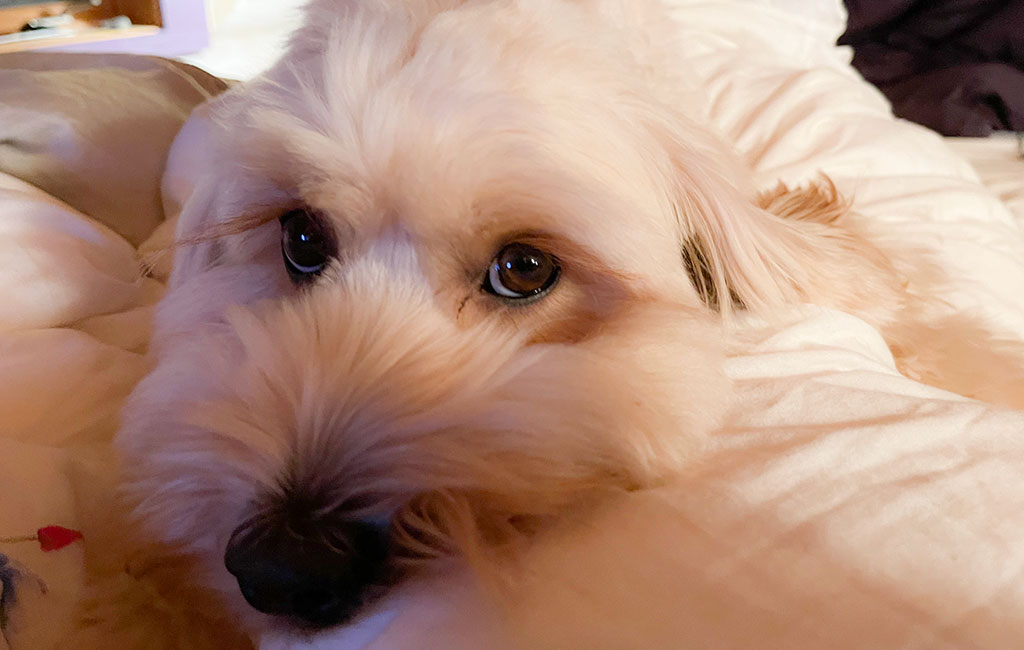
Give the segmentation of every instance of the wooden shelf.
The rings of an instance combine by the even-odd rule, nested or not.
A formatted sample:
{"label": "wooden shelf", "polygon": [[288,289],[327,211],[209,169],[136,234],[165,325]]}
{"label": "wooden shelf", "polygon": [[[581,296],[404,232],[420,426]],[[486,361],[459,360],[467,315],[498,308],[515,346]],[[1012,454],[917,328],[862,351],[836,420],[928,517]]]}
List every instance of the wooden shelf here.
{"label": "wooden shelf", "polygon": [[161,28],[154,25],[132,25],[134,26],[117,29],[110,29],[96,28],[84,29],[65,35],[52,35],[44,37],[4,43],[0,43],[0,54],[33,50],[45,48],[124,39],[155,35],[159,33]]}
{"label": "wooden shelf", "polygon": [[[0,38],[0,54],[36,50],[91,52],[114,52],[174,56],[196,52],[208,44],[208,31],[205,4],[204,0],[105,0],[96,8],[80,3],[75,7],[73,24],[65,26],[44,35],[27,32],[28,38],[3,42]],[[58,0],[41,4],[10,7],[0,7],[0,35],[16,33],[31,19],[41,16],[60,14],[72,4],[69,0]],[[130,26],[118,28],[100,26],[102,21],[125,15],[131,22]]]}

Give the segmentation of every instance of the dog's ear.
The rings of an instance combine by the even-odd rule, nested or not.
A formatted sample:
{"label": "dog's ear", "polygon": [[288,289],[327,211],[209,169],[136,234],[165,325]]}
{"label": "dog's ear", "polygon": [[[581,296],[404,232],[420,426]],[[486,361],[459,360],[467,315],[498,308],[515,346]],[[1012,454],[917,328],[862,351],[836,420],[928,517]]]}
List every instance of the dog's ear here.
{"label": "dog's ear", "polygon": [[656,136],[668,153],[671,178],[667,181],[679,228],[680,246],[685,266],[702,300],[728,317],[741,308],[768,314],[787,304],[800,301],[818,301],[820,295],[842,290],[856,278],[842,276],[850,272],[836,268],[847,262],[855,269],[878,260],[856,260],[857,234],[837,225],[848,208],[827,179],[803,189],[791,190],[783,185],[759,196],[749,185],[750,174],[731,151],[682,118],[674,118],[657,129]]}
{"label": "dog's ear", "polygon": [[680,246],[685,266],[701,298],[726,316],[743,307],[764,311],[797,299],[807,274],[800,234],[781,218],[761,208],[752,192],[743,186],[742,170],[726,161],[729,152],[719,151],[713,142],[698,143],[669,132],[667,139],[673,177],[670,181],[672,201],[679,227]]}
{"label": "dog's ear", "polygon": [[228,239],[235,235],[243,236],[273,219],[273,215],[248,215],[237,206],[239,202],[256,191],[247,176],[247,167],[237,163],[237,153],[226,153],[223,147],[217,145],[221,136],[218,124],[235,119],[238,93],[230,91],[194,111],[180,131],[170,151],[163,179],[162,190],[165,214],[177,221],[174,245],[174,264],[169,283],[173,287],[196,275],[214,267],[224,260]]}
{"label": "dog's ear", "polygon": [[162,192],[165,212],[169,218],[177,220],[174,250],[174,262],[170,283],[175,286],[212,265],[217,254],[216,240],[205,240],[201,236],[216,220],[216,199],[219,193],[212,148],[209,146],[211,133],[210,103],[194,111],[179,132],[169,152],[162,185]]}
{"label": "dog's ear", "polygon": [[214,223],[216,187],[214,183],[199,185],[184,204],[179,220],[175,244],[173,269],[170,278],[171,287],[180,285],[186,280],[215,265],[221,249],[221,244],[217,238],[204,236]]}

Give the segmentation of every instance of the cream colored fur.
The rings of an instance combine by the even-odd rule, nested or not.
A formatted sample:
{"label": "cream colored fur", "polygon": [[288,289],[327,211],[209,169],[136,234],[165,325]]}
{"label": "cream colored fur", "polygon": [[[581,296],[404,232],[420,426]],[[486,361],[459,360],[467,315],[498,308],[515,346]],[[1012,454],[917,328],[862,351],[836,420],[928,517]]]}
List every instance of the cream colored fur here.
{"label": "cream colored fur", "polygon": [[[168,547],[192,568],[174,577],[217,595],[247,633],[284,625],[247,607],[222,562],[229,534],[288,484],[327,492],[330,507],[394,521],[394,536],[410,562],[461,551],[482,564],[568,510],[612,490],[640,490],[670,478],[729,410],[729,387],[722,370],[723,341],[737,309],[773,315],[800,301],[829,305],[860,315],[886,334],[906,374],[971,395],[1024,407],[1019,350],[994,345],[970,318],[941,310],[941,277],[923,257],[881,247],[827,179],[806,188],[756,194],[733,152],[687,111],[686,70],[672,59],[672,29],[657,2],[644,0],[316,0],[284,59],[264,77],[231,91],[208,107],[215,127],[201,184],[185,209],[171,288],[159,311],[153,347],[155,370],[133,393],[117,441],[125,462],[124,491],[147,537]],[[525,307],[510,307],[479,291],[483,272],[502,241],[524,233],[543,236],[564,264],[564,278],[549,297]],[[339,258],[309,291],[291,286],[280,258],[278,214],[305,204],[325,215],[341,241]],[[77,646],[130,648],[134,633],[116,639]],[[985,377],[997,364],[1006,370],[1005,383]]]}

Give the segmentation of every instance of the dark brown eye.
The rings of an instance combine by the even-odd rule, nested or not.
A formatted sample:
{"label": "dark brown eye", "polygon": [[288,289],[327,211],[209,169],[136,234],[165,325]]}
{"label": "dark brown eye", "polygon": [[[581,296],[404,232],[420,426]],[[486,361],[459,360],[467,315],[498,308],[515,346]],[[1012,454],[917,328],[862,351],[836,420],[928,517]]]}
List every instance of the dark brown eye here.
{"label": "dark brown eye", "polygon": [[283,259],[287,270],[293,281],[300,282],[312,279],[324,269],[330,258],[336,255],[336,248],[333,238],[317,218],[305,209],[291,211],[281,216],[282,243],[281,243]]}
{"label": "dark brown eye", "polygon": [[560,273],[560,266],[554,257],[532,246],[520,243],[511,243],[501,249],[491,265],[483,286],[485,290],[500,297],[515,300],[538,296],[550,290],[558,280]]}

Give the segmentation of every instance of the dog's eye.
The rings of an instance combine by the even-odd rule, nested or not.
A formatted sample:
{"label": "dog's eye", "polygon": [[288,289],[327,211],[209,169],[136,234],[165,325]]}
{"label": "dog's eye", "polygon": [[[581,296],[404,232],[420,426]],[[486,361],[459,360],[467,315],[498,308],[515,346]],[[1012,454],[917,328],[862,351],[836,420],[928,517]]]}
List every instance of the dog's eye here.
{"label": "dog's eye", "polygon": [[312,279],[324,269],[330,257],[336,254],[334,240],[318,219],[305,209],[291,211],[281,216],[282,241],[281,246],[285,265],[293,281],[300,282]]}
{"label": "dog's eye", "polygon": [[483,286],[484,290],[500,297],[515,300],[538,296],[550,290],[558,280],[561,270],[557,260],[552,256],[534,247],[520,243],[511,243],[501,249],[491,265]]}

